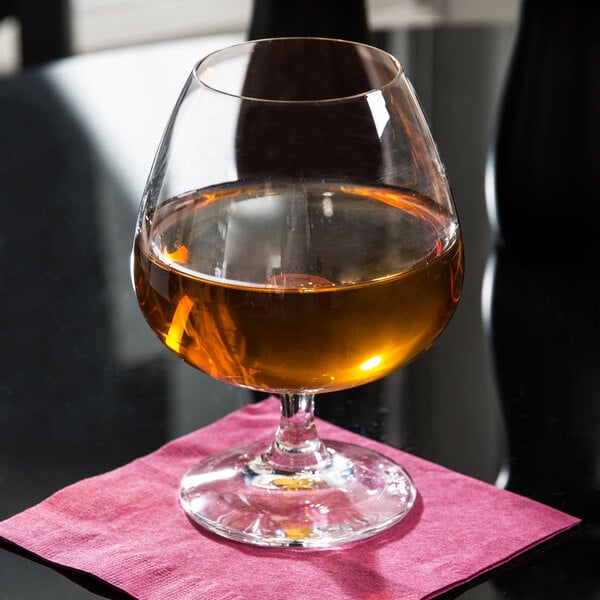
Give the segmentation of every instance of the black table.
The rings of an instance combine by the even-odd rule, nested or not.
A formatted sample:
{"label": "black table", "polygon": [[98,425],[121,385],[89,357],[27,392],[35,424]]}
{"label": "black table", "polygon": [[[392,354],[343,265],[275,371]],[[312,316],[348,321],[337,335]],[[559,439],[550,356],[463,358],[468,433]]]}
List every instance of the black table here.
{"label": "black table", "polygon": [[[255,395],[212,380],[177,360],[152,336],[137,307],[129,279],[129,253],[140,194],[165,121],[193,62],[208,51],[242,38],[234,36],[218,36],[75,57],[0,80],[0,314],[3,322],[0,349],[0,520],[37,503],[64,486],[121,465],[256,399]],[[505,248],[495,248],[486,217],[484,171],[501,82],[513,39],[510,27],[478,26],[409,29],[377,33],[377,43],[399,56],[419,93],[449,173],[461,219],[466,249],[466,281],[462,300],[452,323],[434,347],[406,368],[370,386],[319,398],[317,414],[336,423],[479,479],[502,486],[583,518],[583,525],[569,535],[467,589],[446,595],[479,600],[500,598],[597,599],[600,593],[600,351],[597,343],[600,321],[590,287],[595,275],[590,271],[557,274],[528,264]],[[121,597],[89,578],[55,570],[27,558],[7,546],[0,554],[0,599]]]}

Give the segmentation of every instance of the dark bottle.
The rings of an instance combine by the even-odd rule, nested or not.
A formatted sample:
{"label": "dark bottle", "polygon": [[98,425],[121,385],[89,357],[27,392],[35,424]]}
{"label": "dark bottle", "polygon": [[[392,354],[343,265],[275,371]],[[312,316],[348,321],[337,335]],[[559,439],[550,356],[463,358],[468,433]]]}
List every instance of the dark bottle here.
{"label": "dark bottle", "polygon": [[364,0],[254,0],[248,38],[253,39],[276,37],[304,36],[338,38],[364,43],[372,43],[367,20],[367,13]]}
{"label": "dark bottle", "polygon": [[[336,38],[355,42],[373,44],[364,0],[254,0],[248,39],[303,36]],[[241,106],[238,128],[237,153],[238,173],[243,178],[248,173],[268,172],[277,162],[277,171],[282,172],[282,163],[287,161],[292,169],[300,168],[307,178],[318,174],[320,165],[332,159],[331,144],[316,144],[303,150],[295,146],[293,140],[316,134],[311,119],[311,107],[307,105],[306,111],[295,124],[282,127],[277,124],[277,115],[270,112],[268,119],[260,114],[260,108]],[[348,390],[320,395],[317,401],[317,414],[359,433],[372,437],[381,437],[381,426],[386,409],[381,380]],[[381,163],[377,159],[381,150],[378,139],[373,139],[365,132],[363,153],[351,152],[338,142],[334,147],[336,153],[347,153],[342,176],[358,177]],[[273,86],[280,87],[282,83],[273,81],[279,65],[264,62],[264,78],[247,82],[244,92],[249,95],[269,95]],[[361,115],[339,114],[332,110],[330,120],[345,119],[349,128],[365,122]],[[355,60],[357,79],[366,77],[357,55],[348,50],[342,60]],[[319,61],[318,57],[281,55],[281,60],[293,64],[295,60]],[[257,53],[252,60],[259,62],[266,59]],[[255,392],[255,400],[261,399],[266,394]],[[293,86],[295,81],[291,77],[288,84]],[[273,131],[280,132],[278,136],[272,136]],[[298,46],[297,51],[301,53],[302,47]]]}
{"label": "dark bottle", "polygon": [[489,156],[487,201],[491,225],[498,241],[526,256],[540,260],[539,252],[543,251],[546,260],[600,259],[600,245],[597,232],[600,221],[600,143],[600,36],[598,32],[595,3],[584,0],[523,0],[517,34],[500,105],[495,139]]}
{"label": "dark bottle", "polygon": [[[259,46],[254,49],[251,59],[253,76],[245,81],[243,92],[244,97],[278,100],[291,98],[306,101],[300,106],[279,102],[269,105],[253,102],[242,102],[240,106],[236,144],[237,172],[241,179],[300,177],[320,180],[323,173],[339,181],[362,183],[381,179],[381,146],[379,136],[374,125],[368,101],[358,102],[316,103],[315,100],[348,97],[372,88],[376,75],[353,44],[333,44],[326,40],[317,44],[301,39],[276,40],[269,41],[268,47]],[[351,131],[355,144],[346,144],[344,139],[340,139],[339,131]],[[336,76],[341,69],[354,75],[346,81]],[[304,73],[301,78],[295,74],[299,64]]]}
{"label": "dark bottle", "polygon": [[[269,177],[275,172],[284,173],[287,168],[308,178],[320,175],[325,165],[330,165],[326,170],[332,173],[332,159],[341,171],[338,178],[359,178],[381,162],[376,160],[380,151],[379,139],[368,129],[364,132],[363,151],[359,154],[338,139],[328,139],[322,127],[323,122],[337,123],[341,119],[351,129],[364,126],[369,107],[366,103],[353,109],[355,114],[340,110],[339,106],[319,107],[307,103],[304,112],[294,107],[295,121],[288,120],[286,105],[265,109],[257,104],[241,106],[236,149],[238,172],[243,179],[248,172],[254,177],[261,175]],[[253,77],[244,84],[244,96],[276,99],[282,97],[311,100],[319,99],[315,94],[323,94],[329,97],[351,96],[359,90],[370,89],[371,83],[359,52],[350,45],[341,47],[338,53],[325,52],[323,47],[299,42],[292,44],[281,44],[279,52],[263,52],[264,48],[257,47],[252,56]],[[362,43],[370,42],[365,0],[253,0],[252,14],[248,39],[291,37],[318,37],[333,38]],[[294,76],[295,65],[311,65],[314,86],[307,84],[307,74],[301,79]],[[354,67],[355,76],[353,81],[345,82],[336,77],[336,63],[344,64],[347,73]],[[324,110],[329,112],[328,120],[322,117]],[[344,161],[339,157],[344,152]],[[318,120],[315,111],[321,115]],[[314,143],[305,143],[312,139]]]}
{"label": "dark bottle", "polygon": [[[267,175],[275,170],[281,172],[286,160],[294,171],[299,169],[307,178],[319,171],[321,166],[330,160],[331,144],[318,144],[322,132],[314,131],[313,107],[307,105],[306,110],[292,123],[286,121],[285,106],[281,107],[279,116],[272,109],[265,113],[260,106],[249,107],[242,104],[238,126],[237,153],[238,172],[243,178],[247,171],[256,177],[260,171]],[[333,38],[362,43],[370,43],[371,37],[367,21],[367,12],[364,0],[253,0],[248,39],[291,37],[318,37]],[[359,89],[369,89],[368,77],[358,52],[350,47],[338,56],[328,59],[356,64],[356,80],[350,83],[352,90],[339,89],[342,83],[334,77],[335,69],[330,65],[321,64],[326,60],[321,51],[308,44],[298,43],[292,46],[282,46],[280,53],[261,53],[258,47],[252,58],[254,75],[244,86],[244,95],[252,97],[275,98],[279,96],[316,99],[311,89],[302,89],[305,84],[294,78],[294,66],[298,64],[314,65],[315,90],[331,85],[331,94],[335,96],[352,95]],[[370,153],[364,151],[359,158],[348,152],[344,172],[356,175],[368,168],[364,163]],[[330,120],[346,119],[350,128],[362,120],[332,108]],[[292,143],[300,139],[307,139],[312,135],[316,142],[313,146]],[[374,154],[379,153],[379,142],[371,139]],[[343,142],[337,139],[335,146],[343,152]],[[367,104],[358,111],[368,110]]]}

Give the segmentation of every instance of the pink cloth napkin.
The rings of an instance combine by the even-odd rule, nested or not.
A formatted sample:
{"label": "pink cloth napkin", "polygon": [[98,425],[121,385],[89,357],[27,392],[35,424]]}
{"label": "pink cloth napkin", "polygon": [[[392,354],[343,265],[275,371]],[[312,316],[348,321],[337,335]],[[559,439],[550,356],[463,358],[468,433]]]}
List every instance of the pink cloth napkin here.
{"label": "pink cloth napkin", "polygon": [[386,532],[346,548],[322,551],[259,548],[221,539],[193,525],[178,503],[178,484],[183,473],[199,459],[218,450],[255,439],[268,438],[273,434],[279,411],[277,399],[271,398],[237,411],[211,425],[173,441],[153,453],[110,472],[72,484],[37,505],[0,523],[0,536],[55,564],[89,573],[140,599],[288,600],[305,599],[418,600],[431,598],[442,592],[469,581],[539,543],[575,525],[579,520],[549,507],[473,479],[318,420],[321,437],[358,443],[378,450],[402,463],[413,477],[420,496],[408,517]]}

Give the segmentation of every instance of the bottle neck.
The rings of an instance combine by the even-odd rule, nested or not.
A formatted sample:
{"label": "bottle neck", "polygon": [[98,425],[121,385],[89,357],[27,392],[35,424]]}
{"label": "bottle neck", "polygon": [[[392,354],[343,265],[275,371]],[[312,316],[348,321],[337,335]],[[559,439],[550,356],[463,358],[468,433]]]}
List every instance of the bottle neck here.
{"label": "bottle neck", "polygon": [[367,13],[364,0],[254,0],[248,38],[253,39],[276,37],[304,36],[337,38],[364,43],[372,43],[367,20]]}

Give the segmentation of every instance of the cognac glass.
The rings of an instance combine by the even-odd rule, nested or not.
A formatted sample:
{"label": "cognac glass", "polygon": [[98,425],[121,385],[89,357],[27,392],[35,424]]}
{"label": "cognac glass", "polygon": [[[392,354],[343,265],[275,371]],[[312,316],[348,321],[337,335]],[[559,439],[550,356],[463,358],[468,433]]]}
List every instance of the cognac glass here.
{"label": "cognac glass", "polygon": [[399,63],[390,55],[374,47],[338,40],[315,38],[276,38],[243,43],[211,53],[195,65],[172,112],[145,188],[136,229],[131,272],[139,304],[148,324],[166,347],[193,366],[227,384],[280,395],[281,415],[272,440],[249,440],[248,444],[206,458],[182,477],[179,500],[188,515],[208,529],[226,538],[258,545],[324,548],[364,539],[397,523],[409,512],[417,496],[412,480],[402,467],[381,454],[356,445],[321,439],[314,423],[314,395],[369,383],[404,365],[431,346],[446,327],[458,303],[462,286],[463,256],[460,228],[445,172],[416,95]]}

